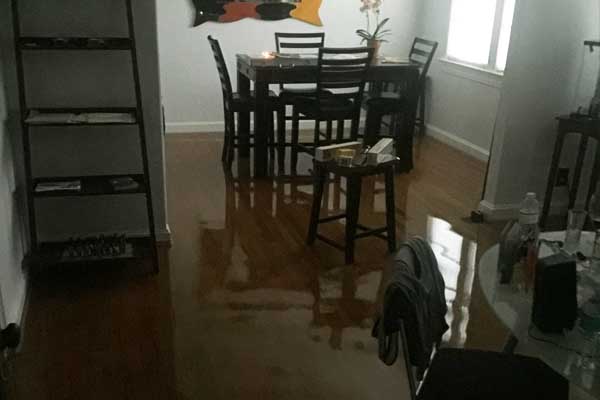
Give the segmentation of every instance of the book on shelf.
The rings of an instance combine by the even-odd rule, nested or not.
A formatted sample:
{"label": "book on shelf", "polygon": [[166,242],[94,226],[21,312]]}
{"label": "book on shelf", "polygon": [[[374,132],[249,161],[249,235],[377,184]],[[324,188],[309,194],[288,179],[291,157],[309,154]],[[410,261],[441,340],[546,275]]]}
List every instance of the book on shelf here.
{"label": "book on shelf", "polygon": [[80,180],[68,180],[70,181],[65,181],[43,182],[37,183],[35,187],[35,192],[39,193],[52,192],[77,192],[81,191],[82,185]]}
{"label": "book on shelf", "polygon": [[135,123],[136,119],[134,115],[130,113],[95,112],[85,113],[64,113],[42,112],[35,110],[31,110],[25,122],[31,124],[83,124],[112,123]]}

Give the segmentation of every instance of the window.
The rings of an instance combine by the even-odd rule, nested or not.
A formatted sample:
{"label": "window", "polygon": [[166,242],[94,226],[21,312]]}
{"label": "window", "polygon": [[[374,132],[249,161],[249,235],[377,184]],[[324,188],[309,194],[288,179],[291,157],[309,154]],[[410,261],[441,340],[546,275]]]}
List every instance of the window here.
{"label": "window", "polygon": [[515,0],[452,0],[447,51],[447,57],[453,60],[496,71],[504,71],[506,64],[515,5]]}

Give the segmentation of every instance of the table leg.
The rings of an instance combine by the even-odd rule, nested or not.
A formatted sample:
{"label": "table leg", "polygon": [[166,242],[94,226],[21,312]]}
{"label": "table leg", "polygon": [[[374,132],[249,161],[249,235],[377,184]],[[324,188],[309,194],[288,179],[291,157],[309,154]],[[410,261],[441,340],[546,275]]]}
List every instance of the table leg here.
{"label": "table leg", "polygon": [[550,169],[544,201],[540,223],[540,227],[545,227],[547,220],[552,199],[552,195],[554,187],[556,182],[558,171],[564,140],[565,135],[561,132],[559,132],[556,141],[553,155],[551,163]]}
{"label": "table leg", "polygon": [[582,135],[580,139],[580,143],[574,171],[574,175],[573,182],[569,195],[569,209],[573,208],[575,204],[579,187],[582,169],[585,156],[587,149],[588,139],[588,135]]}
{"label": "table leg", "polygon": [[385,186],[386,208],[386,215],[387,237],[388,249],[390,253],[396,251],[396,240],[395,201],[394,174],[394,170],[392,166],[385,171]]}
{"label": "table leg", "polygon": [[268,84],[257,79],[255,83],[255,94],[256,98],[255,102],[254,123],[254,171],[255,177],[263,177],[267,175],[268,153],[268,145],[267,141],[268,129],[268,119],[270,115],[268,108]]}
{"label": "table leg", "polygon": [[590,181],[585,207],[586,210],[589,209],[589,205],[591,198],[595,191],[599,175],[600,175],[600,147],[597,143],[596,147],[594,164]]}
{"label": "table leg", "polygon": [[[250,112],[238,112],[238,134],[239,140],[238,157],[249,157],[250,153],[249,139],[250,131]],[[250,97],[250,79],[239,71],[238,70],[237,81],[237,90],[240,95]]]}
{"label": "table leg", "polygon": [[345,264],[352,264],[354,260],[355,239],[360,206],[361,188],[361,184],[362,182],[361,177],[347,177],[346,211],[345,244]]}
{"label": "table leg", "polygon": [[315,166],[315,172],[314,170],[315,177],[313,199],[307,242],[308,245],[312,245],[315,242],[318,229],[320,212],[326,177],[326,173],[322,169]]}

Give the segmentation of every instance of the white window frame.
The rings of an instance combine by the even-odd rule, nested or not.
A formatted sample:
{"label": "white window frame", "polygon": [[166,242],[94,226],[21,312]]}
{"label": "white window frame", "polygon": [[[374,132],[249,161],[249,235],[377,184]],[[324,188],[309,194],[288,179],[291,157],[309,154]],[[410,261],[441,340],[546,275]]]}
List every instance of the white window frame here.
{"label": "white window frame", "polygon": [[[504,11],[505,0],[496,0],[496,9],[494,19],[491,43],[488,58],[488,64],[482,64],[466,61],[456,57],[453,57],[446,52],[445,60],[462,66],[471,67],[493,73],[493,74],[502,75],[504,74],[504,70],[500,70],[496,68],[496,63],[498,54],[501,30]],[[447,39],[447,49],[450,39],[451,21],[449,19]],[[451,12],[449,16],[450,19]]]}

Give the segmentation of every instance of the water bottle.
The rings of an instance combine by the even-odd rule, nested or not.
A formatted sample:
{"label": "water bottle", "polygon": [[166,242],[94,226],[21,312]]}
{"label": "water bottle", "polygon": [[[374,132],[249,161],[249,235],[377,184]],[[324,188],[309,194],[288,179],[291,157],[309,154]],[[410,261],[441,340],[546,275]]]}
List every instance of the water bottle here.
{"label": "water bottle", "polygon": [[521,247],[523,275],[521,284],[524,288],[526,292],[533,286],[535,273],[535,267],[537,263],[537,249],[539,234],[539,226],[538,226],[540,210],[540,206],[535,193],[529,192],[526,196],[521,205],[519,213],[520,239]]}
{"label": "water bottle", "polygon": [[533,239],[533,240],[537,241],[539,234],[539,228],[538,226],[540,210],[540,206],[535,193],[530,192],[526,194],[526,196],[521,205],[519,212],[519,222],[521,235],[521,239],[525,241]]}

